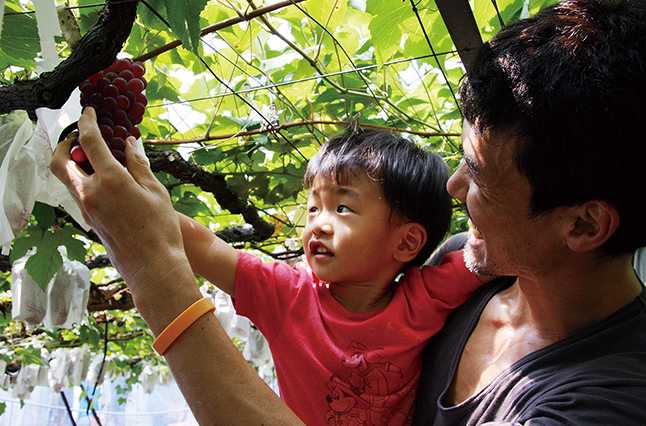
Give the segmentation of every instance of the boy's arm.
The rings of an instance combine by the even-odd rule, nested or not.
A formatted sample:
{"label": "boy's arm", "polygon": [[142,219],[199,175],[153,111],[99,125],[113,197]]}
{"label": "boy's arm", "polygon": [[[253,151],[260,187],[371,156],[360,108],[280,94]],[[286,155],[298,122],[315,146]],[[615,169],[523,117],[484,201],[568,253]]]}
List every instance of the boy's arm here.
{"label": "boy's arm", "polygon": [[231,296],[235,297],[235,279],[237,260],[237,251],[228,244],[216,236],[210,229],[196,221],[180,213],[177,213],[179,219],[185,251],[190,263],[193,272],[207,280]]}

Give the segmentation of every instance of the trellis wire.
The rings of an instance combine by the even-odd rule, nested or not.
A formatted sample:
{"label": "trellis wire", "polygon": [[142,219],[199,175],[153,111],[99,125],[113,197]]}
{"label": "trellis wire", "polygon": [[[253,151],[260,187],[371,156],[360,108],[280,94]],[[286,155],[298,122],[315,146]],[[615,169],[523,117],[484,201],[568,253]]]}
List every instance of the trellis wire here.
{"label": "trellis wire", "polygon": [[[323,76],[318,76],[306,77],[301,79],[284,82],[274,83],[270,85],[261,86],[237,91],[237,93],[250,93],[263,90],[270,90],[278,87],[291,85],[297,83],[305,82],[317,79],[321,79]],[[194,98],[189,100],[185,100],[170,102],[163,104],[152,104],[147,106],[147,108],[163,107],[169,105],[180,104],[184,104],[192,102],[202,101],[212,99],[233,95],[233,93],[225,93],[199,98]],[[436,56],[443,56],[457,53],[457,51],[454,50],[450,51],[415,57],[386,62],[383,64],[386,66],[428,58]],[[361,67],[329,73],[324,76],[333,76],[358,72],[371,69],[377,68],[377,65],[369,65]]]}
{"label": "trellis wire", "polygon": [[505,28],[505,24],[498,7],[497,2],[496,0],[491,0],[495,10],[501,26],[501,28]]}
{"label": "trellis wire", "polygon": [[432,54],[431,56],[436,60],[437,66],[441,73],[450,91],[455,103],[456,107],[462,116],[462,114],[459,103],[453,89],[447,76],[441,64],[433,46],[429,38],[418,11],[417,5],[414,0],[410,0],[411,5],[414,13],[417,19],[421,29],[428,44]]}

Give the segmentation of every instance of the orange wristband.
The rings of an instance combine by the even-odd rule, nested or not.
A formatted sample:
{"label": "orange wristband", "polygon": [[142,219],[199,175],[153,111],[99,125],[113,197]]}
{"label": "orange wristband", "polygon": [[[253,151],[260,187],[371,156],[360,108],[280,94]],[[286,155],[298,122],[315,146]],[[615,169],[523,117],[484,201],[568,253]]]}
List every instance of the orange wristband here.
{"label": "orange wristband", "polygon": [[211,301],[206,298],[202,298],[190,306],[185,310],[176,318],[161,332],[152,345],[153,348],[159,355],[163,355],[171,344],[189,327],[196,321],[206,313],[215,311],[215,307]]}

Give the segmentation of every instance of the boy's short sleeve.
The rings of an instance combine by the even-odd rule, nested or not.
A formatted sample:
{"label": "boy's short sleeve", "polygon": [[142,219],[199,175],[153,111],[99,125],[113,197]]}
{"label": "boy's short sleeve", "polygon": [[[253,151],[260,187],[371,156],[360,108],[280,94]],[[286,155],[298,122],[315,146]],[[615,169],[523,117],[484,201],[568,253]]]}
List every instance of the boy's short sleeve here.
{"label": "boy's short sleeve", "polygon": [[298,301],[307,296],[307,288],[312,286],[312,276],[306,265],[299,262],[293,267],[283,262],[263,262],[260,258],[239,250],[236,272],[234,305],[238,314],[248,318],[261,329],[266,338],[270,341],[279,331],[286,315]]}
{"label": "boy's short sleeve", "polygon": [[411,275],[412,282],[416,282],[415,277],[422,281],[423,285],[408,286],[407,290],[409,299],[424,301],[435,311],[439,312],[454,309],[464,303],[476,289],[482,285],[481,281],[466,267],[463,256],[463,250],[446,254],[439,266],[425,266],[421,268],[410,268],[406,271],[406,275]]}

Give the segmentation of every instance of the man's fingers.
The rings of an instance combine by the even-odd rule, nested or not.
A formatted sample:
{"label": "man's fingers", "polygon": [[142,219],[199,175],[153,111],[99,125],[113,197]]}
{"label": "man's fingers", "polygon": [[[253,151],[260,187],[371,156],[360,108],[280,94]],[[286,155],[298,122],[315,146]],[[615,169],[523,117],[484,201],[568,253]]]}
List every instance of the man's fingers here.
{"label": "man's fingers", "polygon": [[96,113],[93,108],[87,107],[78,121],[79,137],[79,142],[94,170],[97,171],[114,168],[120,164],[113,156],[108,146],[105,142],[102,136],[97,122]]}
{"label": "man's fingers", "polygon": [[63,171],[65,170],[65,163],[71,160],[70,152],[71,146],[71,139],[65,139],[57,145],[54,151],[49,167],[51,172],[68,187],[69,180]]}
{"label": "man's fingers", "polygon": [[126,140],[126,148],[124,152],[126,156],[126,166],[128,171],[137,182],[141,185],[150,188],[151,183],[155,185],[159,184],[158,180],[153,173],[147,161],[138,150],[136,139],[133,136],[129,136]]}

